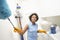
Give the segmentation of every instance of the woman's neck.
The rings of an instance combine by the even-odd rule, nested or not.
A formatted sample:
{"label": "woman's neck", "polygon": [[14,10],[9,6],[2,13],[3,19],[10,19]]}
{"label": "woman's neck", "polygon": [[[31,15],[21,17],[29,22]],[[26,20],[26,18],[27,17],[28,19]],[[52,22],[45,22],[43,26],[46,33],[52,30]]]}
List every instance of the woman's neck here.
{"label": "woman's neck", "polygon": [[32,22],[32,24],[35,24],[35,22]]}

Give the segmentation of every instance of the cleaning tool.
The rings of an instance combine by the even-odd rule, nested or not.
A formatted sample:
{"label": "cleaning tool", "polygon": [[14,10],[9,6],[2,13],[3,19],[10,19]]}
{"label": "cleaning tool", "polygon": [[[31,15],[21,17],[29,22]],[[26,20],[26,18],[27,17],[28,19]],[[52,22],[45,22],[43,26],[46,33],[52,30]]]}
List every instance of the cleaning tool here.
{"label": "cleaning tool", "polygon": [[[7,19],[8,19],[11,24],[12,24],[13,28],[15,28],[15,27],[9,18],[11,16],[11,12],[9,8],[6,0],[0,0],[0,19],[4,19],[2,20]],[[23,36],[21,36],[22,40],[23,40]],[[18,6],[17,8],[19,8]]]}
{"label": "cleaning tool", "polygon": [[0,19],[8,19],[12,25],[14,29],[14,26],[10,19],[8,18],[11,16],[11,12],[9,8],[6,0],[0,0]]}
{"label": "cleaning tool", "polygon": [[[17,11],[16,9],[17,13],[16,11],[17,15],[15,17],[18,21],[19,26],[22,30],[21,19],[21,15],[19,11],[20,7],[21,8],[17,3],[17,8],[16,6]],[[21,40],[24,40],[23,35],[19,35],[21,36]]]}
{"label": "cleaning tool", "polygon": [[11,12],[7,4],[6,0],[0,0],[0,19],[4,19],[8,18],[11,14]]}

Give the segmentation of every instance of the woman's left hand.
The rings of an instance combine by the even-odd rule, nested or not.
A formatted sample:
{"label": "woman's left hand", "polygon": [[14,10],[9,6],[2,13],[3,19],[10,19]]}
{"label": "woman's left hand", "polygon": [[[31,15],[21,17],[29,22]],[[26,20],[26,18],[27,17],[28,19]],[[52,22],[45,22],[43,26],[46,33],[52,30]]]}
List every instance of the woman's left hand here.
{"label": "woman's left hand", "polygon": [[40,33],[44,33],[46,34],[48,33],[44,30],[39,30],[36,32]]}

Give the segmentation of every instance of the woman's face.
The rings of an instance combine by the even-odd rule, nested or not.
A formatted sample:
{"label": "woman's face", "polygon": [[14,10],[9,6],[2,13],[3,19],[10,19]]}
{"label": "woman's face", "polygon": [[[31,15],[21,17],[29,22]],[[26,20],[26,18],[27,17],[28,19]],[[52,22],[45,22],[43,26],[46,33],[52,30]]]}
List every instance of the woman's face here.
{"label": "woman's face", "polygon": [[37,15],[33,15],[31,18],[31,21],[35,23],[37,19],[36,16]]}

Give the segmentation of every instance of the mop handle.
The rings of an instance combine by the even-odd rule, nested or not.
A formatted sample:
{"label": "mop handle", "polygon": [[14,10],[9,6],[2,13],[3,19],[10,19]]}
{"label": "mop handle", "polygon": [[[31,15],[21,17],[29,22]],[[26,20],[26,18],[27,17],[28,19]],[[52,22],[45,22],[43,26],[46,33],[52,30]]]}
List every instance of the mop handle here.
{"label": "mop handle", "polygon": [[9,18],[8,19],[11,24],[12,24],[13,28],[15,28],[13,24]]}

